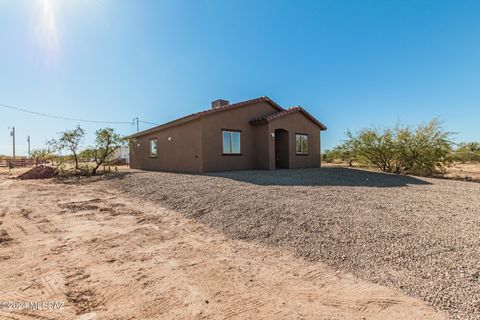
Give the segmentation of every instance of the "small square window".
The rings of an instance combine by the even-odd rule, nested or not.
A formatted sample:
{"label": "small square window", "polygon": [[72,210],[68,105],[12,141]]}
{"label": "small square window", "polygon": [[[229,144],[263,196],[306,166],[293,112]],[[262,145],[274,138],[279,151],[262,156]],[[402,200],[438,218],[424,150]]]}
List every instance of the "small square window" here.
{"label": "small square window", "polygon": [[155,138],[150,140],[150,157],[157,157],[157,139]]}
{"label": "small square window", "polygon": [[308,135],[306,134],[296,134],[296,154],[299,155],[308,155]]}

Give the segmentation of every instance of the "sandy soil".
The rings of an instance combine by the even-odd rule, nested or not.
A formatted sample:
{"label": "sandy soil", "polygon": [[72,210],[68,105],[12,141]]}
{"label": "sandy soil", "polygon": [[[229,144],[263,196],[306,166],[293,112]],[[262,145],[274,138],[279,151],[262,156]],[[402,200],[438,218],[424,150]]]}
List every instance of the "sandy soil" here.
{"label": "sandy soil", "polygon": [[435,311],[418,300],[408,297],[394,290],[359,280],[347,274],[335,271],[321,263],[313,263],[294,257],[288,252],[238,240],[230,239],[204,225],[144,200],[137,199],[107,186],[104,181],[88,179],[82,182],[22,181],[0,178],[0,300],[17,302],[36,301],[60,301],[66,303],[62,310],[0,310],[0,319],[219,319],[278,318],[299,319],[443,319],[444,315]]}
{"label": "sandy soil", "polygon": [[455,163],[448,167],[445,177],[455,179],[460,179],[462,180],[466,178],[476,181],[480,182],[480,163]]}

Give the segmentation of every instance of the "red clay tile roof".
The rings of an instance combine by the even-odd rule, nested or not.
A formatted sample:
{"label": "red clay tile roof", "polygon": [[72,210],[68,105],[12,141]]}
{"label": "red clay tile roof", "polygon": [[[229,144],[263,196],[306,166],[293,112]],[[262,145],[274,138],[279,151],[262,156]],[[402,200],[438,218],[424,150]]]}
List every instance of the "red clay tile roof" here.
{"label": "red clay tile roof", "polygon": [[302,107],[298,106],[294,106],[284,110],[266,115],[258,118],[252,119],[249,123],[253,125],[260,124],[272,121],[272,120],[286,116],[296,112],[300,112],[313,122],[323,130],[327,129],[325,125],[324,125],[316,119],[304,109]]}
{"label": "red clay tile roof", "polygon": [[228,110],[241,107],[255,103],[264,101],[270,104],[280,112],[285,110],[267,96],[263,96],[258,98],[245,101],[220,107],[214,109],[210,109],[188,115],[177,119],[172,121],[167,122],[158,126],[139,132],[128,137],[129,138],[133,138],[141,136],[153,132],[184,123],[197,119],[205,115]]}

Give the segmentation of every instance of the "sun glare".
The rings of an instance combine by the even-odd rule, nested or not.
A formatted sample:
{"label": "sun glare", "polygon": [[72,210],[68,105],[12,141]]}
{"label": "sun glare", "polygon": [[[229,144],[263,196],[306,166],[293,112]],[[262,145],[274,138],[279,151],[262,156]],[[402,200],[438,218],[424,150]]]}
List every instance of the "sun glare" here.
{"label": "sun glare", "polygon": [[41,50],[47,54],[47,59],[51,60],[56,58],[59,52],[59,37],[57,24],[56,17],[55,4],[56,0],[37,0],[35,30],[36,40]]}
{"label": "sun glare", "polygon": [[[48,63],[53,63],[57,61],[62,50],[62,45],[65,45],[61,38],[67,33],[65,29],[67,27],[68,19],[82,16],[82,23],[102,23],[102,21],[99,16],[103,11],[103,0],[33,0],[28,5],[32,14],[31,23],[32,37],[31,42],[34,46],[32,53],[36,59],[40,59]],[[92,22],[92,17],[96,20]]]}

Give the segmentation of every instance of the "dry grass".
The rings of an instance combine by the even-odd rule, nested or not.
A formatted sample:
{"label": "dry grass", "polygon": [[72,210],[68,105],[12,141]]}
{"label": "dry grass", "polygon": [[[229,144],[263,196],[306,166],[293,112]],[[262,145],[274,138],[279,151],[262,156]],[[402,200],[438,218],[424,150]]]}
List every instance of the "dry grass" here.
{"label": "dry grass", "polygon": [[476,183],[393,175],[361,170],[338,168],[321,168],[319,169],[233,172],[204,175],[194,175],[132,171],[108,182],[114,187],[159,203],[212,226],[237,239],[253,240],[273,246],[288,248],[301,256],[314,261],[323,261],[336,268],[350,272],[364,279],[397,288],[410,295],[421,298],[430,304],[448,312],[454,319],[480,319],[480,186]]}

